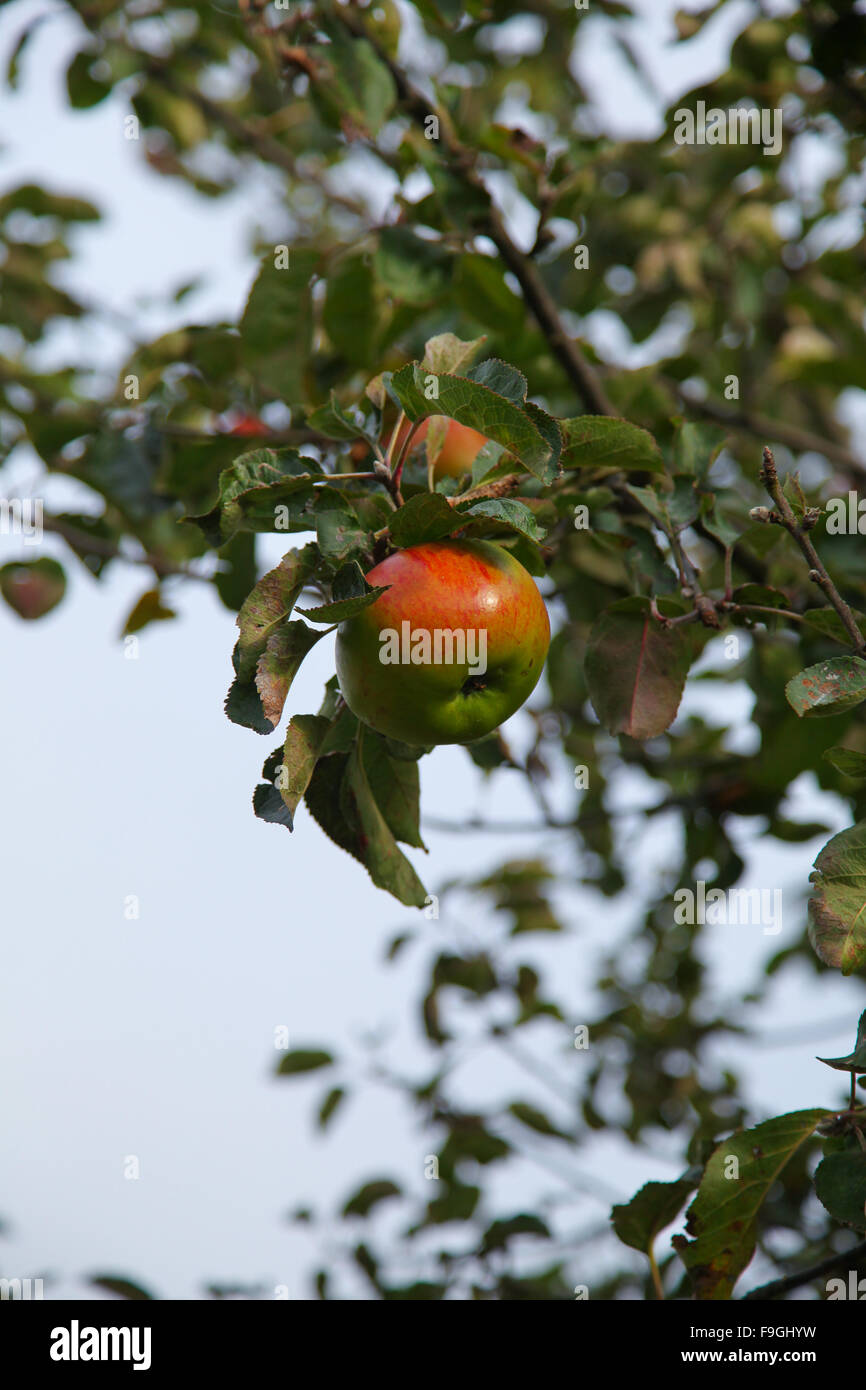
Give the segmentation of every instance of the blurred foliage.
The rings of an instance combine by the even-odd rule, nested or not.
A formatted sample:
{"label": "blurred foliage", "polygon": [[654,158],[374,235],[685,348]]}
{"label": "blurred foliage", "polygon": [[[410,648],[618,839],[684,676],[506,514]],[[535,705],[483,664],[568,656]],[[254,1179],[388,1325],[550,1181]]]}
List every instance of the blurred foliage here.
{"label": "blurred foliage", "polygon": [[[862,977],[866,850],[857,824],[822,851],[811,931],[778,951],[739,999],[715,1000],[700,927],[677,921],[673,893],[684,884],[731,891],[768,840],[805,845],[829,829],[790,818],[789,789],[803,775],[866,818],[864,703],[845,698],[827,720],[797,717],[812,710],[807,670],[836,657],[859,694],[849,631],[815,586],[792,535],[750,514],[770,500],[758,474],[762,444],[773,444],[787,499],[856,622],[866,606],[862,533],[831,526],[826,503],[859,488],[866,467],[842,423],[849,391],[866,387],[862,174],[866,121],[862,18],[849,0],[819,0],[772,19],[753,3],[716,79],[681,95],[640,138],[616,139],[601,130],[573,65],[594,26],[652,93],[627,3],[538,0],[521,10],[497,0],[293,4],[91,3],[68,5],[81,33],[65,79],[74,111],[111,102],[132,157],[208,199],[224,197],[265,166],[282,191],[278,218],[258,234],[261,268],[239,323],[192,323],[145,342],[131,324],[112,387],[75,364],[46,371],[39,349],[63,321],[98,321],[106,306],[74,297],[61,270],[101,213],[86,200],[26,183],[0,197],[0,466],[29,445],[46,472],[78,480],[89,505],[43,522],[96,583],[130,560],[149,569],[148,588],[125,621],[126,634],[175,616],[171,597],[190,579],[212,583],[241,628],[227,713],[258,732],[272,731],[315,628],[372,601],[363,577],[392,514],[384,482],[360,479],[401,406],[416,418],[420,363],[432,337],[484,343],[475,365],[453,366],[441,405],[495,441],[472,478],[427,496],[424,466],[406,463],[399,544],[462,527],[505,543],[539,579],[555,625],[545,685],[532,700],[533,746],[518,760],[499,735],[467,750],[485,779],[524,779],[539,807],[539,842],[557,832],[562,852],[532,848],[478,878],[428,895],[396,843],[420,844],[416,751],[377,739],[362,750],[332,682],[317,714],[295,715],[255,794],[258,815],[289,827],[301,795],[324,830],[427,921],[394,938],[391,960],[414,951],[422,981],[417,1024],[431,1063],[412,1079],[379,1049],[367,1069],[316,1045],[284,1056],[279,1074],[327,1073],[315,1123],[330,1131],[362,1087],[382,1083],[402,1094],[429,1153],[412,1189],[388,1175],[360,1175],[336,1213],[303,1212],[331,1262],[314,1277],[314,1297],[339,1297],[344,1283],[378,1299],[569,1299],[586,1283],[592,1298],[727,1296],[757,1247],[767,1267],[790,1274],[840,1248],[837,1222],[861,1227],[864,1156],[849,1122],[816,1109],[774,1119],[749,1113],[742,1077],[721,1063],[728,1040],[752,1034],[756,1008],[787,971],[837,965]],[[744,143],[678,144],[676,112],[698,104],[782,112],[782,154]],[[756,1175],[762,1201],[740,1213],[746,1229],[735,1251],[716,1249],[710,1224],[727,1153],[760,1167],[750,1135],[785,1154],[781,1170]],[[678,1176],[618,1203],[579,1153],[599,1132],[667,1161]],[[689,668],[703,651],[702,678],[750,692],[752,752],[730,748],[725,720],[676,713]],[[29,549],[0,572],[1,596],[26,620],[52,612],[66,590],[62,566]],[[629,933],[617,932],[577,1015],[573,954],[584,912],[613,915],[621,900],[636,909]],[[467,1114],[457,1077],[481,1050],[500,1053],[526,1075],[526,1089]],[[676,822],[678,853],[660,864],[635,863],[625,802],[639,785],[651,798],[631,820]],[[275,529],[316,535],[266,576],[256,566],[256,533]],[[38,18],[6,59],[9,85],[25,84]],[[730,1],[675,17],[683,50]],[[395,190],[381,220],[363,195],[373,165]],[[518,467],[519,499],[463,498]],[[691,1200],[686,1231],[656,1263],[652,1243]],[[816,1075],[803,1079],[803,1106],[846,1102]],[[632,367],[602,360],[584,338],[603,327]],[[548,795],[575,768],[573,808],[555,816]],[[517,246],[503,209],[530,211],[534,231]],[[130,1297],[148,1296],[123,1277],[100,1276],[100,1286]],[[538,1192],[531,1165],[553,1171],[556,1188]],[[810,1174],[822,1140],[825,1154],[816,1203]],[[852,1035],[863,989],[850,979]],[[534,1207],[507,1200],[519,1181]]]}

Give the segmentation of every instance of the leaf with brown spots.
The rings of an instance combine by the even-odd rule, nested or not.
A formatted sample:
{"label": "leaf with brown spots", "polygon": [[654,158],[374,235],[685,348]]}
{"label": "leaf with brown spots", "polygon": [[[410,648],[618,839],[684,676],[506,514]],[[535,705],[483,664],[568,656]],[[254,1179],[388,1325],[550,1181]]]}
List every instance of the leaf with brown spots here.
{"label": "leaf with brown spots", "polygon": [[785,687],[786,698],[799,717],[827,717],[841,714],[866,700],[866,661],[853,655],[828,659],[807,668],[791,679]]}
{"label": "leaf with brown spots", "polygon": [[755,1250],[757,1218],[761,1206],[781,1171],[802,1145],[810,1139],[818,1125],[832,1113],[821,1108],[785,1114],[731,1136],[718,1145],[709,1159],[696,1196],[687,1213],[686,1229],[692,1240],[677,1235],[672,1242],[690,1273],[696,1298],[703,1300],[729,1300],[737,1279],[750,1262]]}

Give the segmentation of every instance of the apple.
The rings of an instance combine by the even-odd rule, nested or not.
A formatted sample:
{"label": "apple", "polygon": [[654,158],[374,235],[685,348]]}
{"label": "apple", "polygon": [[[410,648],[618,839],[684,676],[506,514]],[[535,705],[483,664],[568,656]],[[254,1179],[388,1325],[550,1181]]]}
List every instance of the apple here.
{"label": "apple", "polygon": [[271,432],[266,424],[255,415],[248,413],[241,413],[228,432],[232,435],[242,437],[267,437]]}
{"label": "apple", "polygon": [[492,732],[524,703],[538,682],[549,646],[550,630],[546,606],[531,576],[511,554],[493,543],[475,540],[443,540],[396,551],[365,576],[372,586],[390,586],[376,601],[339,626],[335,661],[342,695],[353,714],[382,735],[416,746],[469,742]]}
{"label": "apple", "polygon": [[[433,416],[424,420],[412,438],[411,453],[425,441],[430,424],[434,421],[444,421],[447,427],[442,445],[434,463],[434,477],[437,481],[445,476],[458,477],[471,471],[472,465],[481,448],[488,442],[487,437],[476,430],[449,417]],[[398,446],[402,447],[411,428],[411,423],[405,420],[398,436]]]}

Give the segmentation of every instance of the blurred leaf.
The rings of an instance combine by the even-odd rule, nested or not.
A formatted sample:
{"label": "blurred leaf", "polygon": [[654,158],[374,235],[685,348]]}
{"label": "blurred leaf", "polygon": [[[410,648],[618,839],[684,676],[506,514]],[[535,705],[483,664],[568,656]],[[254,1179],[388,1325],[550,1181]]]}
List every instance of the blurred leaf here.
{"label": "blurred leaf", "polygon": [[381,1179],[366,1183],[347,1201],[342,1211],[344,1217],[356,1216],[367,1217],[372,1209],[383,1201],[393,1197],[398,1197],[402,1195],[402,1189],[391,1180]]}
{"label": "blurred leaf", "polygon": [[824,1207],[835,1220],[862,1232],[866,1231],[866,1154],[862,1151],[831,1154],[824,1158],[816,1170],[814,1179],[816,1194]]}
{"label": "blurred leaf", "polygon": [[290,1076],[304,1074],[333,1064],[335,1059],[329,1052],[323,1050],[309,1049],[296,1049],[285,1053],[278,1064],[277,1074],[281,1076]]}
{"label": "blurred leaf", "polygon": [[664,460],[653,437],[645,430],[621,420],[595,415],[568,418],[560,422],[563,436],[562,462],[563,468],[588,468],[594,470],[664,472]]}
{"label": "blurred leaf", "polygon": [[861,822],[836,835],[824,846],[815,861],[810,880],[814,885],[809,903],[809,935],[816,953],[824,963],[848,975],[861,968],[866,961],[866,822]]}
{"label": "blurred leaf", "polygon": [[121,632],[122,637],[136,633],[152,622],[169,620],[177,617],[176,611],[161,604],[161,590],[157,587],[146,592],[136,601],[128,616]]}
{"label": "blurred leaf", "polygon": [[0,567],[0,593],[8,605],[24,620],[33,621],[42,618],[54,609],[63,599],[66,589],[66,577],[62,565],[46,556],[33,561],[10,562]]}

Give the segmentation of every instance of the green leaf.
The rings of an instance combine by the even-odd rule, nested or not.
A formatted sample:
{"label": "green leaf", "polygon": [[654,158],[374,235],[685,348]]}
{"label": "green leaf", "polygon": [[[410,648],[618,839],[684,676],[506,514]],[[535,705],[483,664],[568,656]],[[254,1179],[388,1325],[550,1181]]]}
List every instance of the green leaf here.
{"label": "green leaf", "polygon": [[509,1106],[509,1112],[525,1126],[542,1135],[560,1138],[572,1144],[573,1136],[561,1130],[554,1125],[546,1114],[539,1109],[527,1103],[515,1102]]}
{"label": "green leaf", "polygon": [[380,60],[371,44],[366,39],[351,37],[339,22],[319,16],[317,22],[330,40],[329,46],[316,49],[317,75],[311,84],[310,98],[324,120],[351,141],[361,137],[375,137],[388,117],[396,99],[396,88],[389,68]]}
{"label": "green leaf", "polygon": [[250,532],[240,531],[219,550],[220,568],[214,578],[214,585],[221,600],[226,607],[237,613],[241,608],[245,599],[255,586],[257,576],[255,535]]}
{"label": "green leaf", "polygon": [[322,1050],[306,1049],[296,1049],[285,1053],[281,1059],[277,1068],[277,1075],[284,1076],[290,1076],[304,1074],[333,1064],[335,1059],[329,1052]]}
{"label": "green leaf", "polygon": [[317,540],[322,556],[332,563],[341,564],[356,555],[366,553],[370,542],[367,532],[360,526],[357,516],[345,506],[324,505],[326,499],[320,498],[321,506],[317,508],[316,519]]}
{"label": "green leaf", "polygon": [[[329,402],[313,411],[307,418],[308,425],[331,440],[350,441],[367,437],[365,426],[356,407],[354,415],[340,406],[332,390]],[[339,475],[334,475],[337,480]]]}
{"label": "green leaf", "polygon": [[543,1220],[534,1214],[520,1213],[512,1217],[496,1220],[489,1225],[483,1235],[480,1253],[484,1256],[495,1250],[506,1249],[512,1240],[518,1237],[528,1235],[544,1238],[551,1238],[550,1229]]}
{"label": "green leaf", "polygon": [[[240,529],[261,532],[304,529],[312,529],[311,518],[300,525],[300,515],[313,495],[312,482],[324,476],[316,463],[291,449],[275,450],[264,448],[244,454],[220,474],[217,503],[205,514],[187,516],[183,520],[198,525],[211,546],[220,547]],[[289,526],[282,524],[283,517],[277,508],[285,508],[289,515]]]}
{"label": "green leaf", "polygon": [[[530,418],[530,411],[473,380],[466,378],[428,372],[415,362],[394,373],[391,386],[410,419],[416,422],[431,415],[446,415],[476,430],[510,450],[527,470],[545,482],[551,482],[556,475],[558,463],[558,442],[552,444],[539,427],[542,419],[548,423],[551,419],[538,410],[535,423]],[[559,439],[558,427],[551,422],[555,441]],[[435,384],[438,395],[426,395]]]}
{"label": "green leaf", "polygon": [[31,561],[10,562],[0,567],[0,593],[8,605],[25,621],[35,621],[47,615],[62,601],[66,590],[66,576],[63,567],[56,561],[47,557]]}
{"label": "green leaf", "polygon": [[92,1276],[89,1281],[92,1286],[103,1290],[124,1299],[132,1301],[149,1301],[155,1297],[142,1286],[122,1276],[106,1274]]}
{"label": "green leaf", "polygon": [[499,259],[474,253],[460,255],[453,291],[457,302],[466,313],[483,325],[504,336],[515,335],[520,332],[526,311],[522,300],[508,285]]}
{"label": "green leaf", "polygon": [[[850,646],[851,638],[838,613],[830,607],[807,609],[802,616],[804,625],[808,626],[821,635],[832,639],[846,646]],[[866,637],[866,615],[852,610],[855,621],[862,634]]]}
{"label": "green leaf", "polygon": [[409,305],[423,305],[435,301],[448,287],[453,259],[439,244],[419,237],[409,226],[393,225],[382,229],[379,236],[379,245],[375,257],[377,277],[391,295]]}
{"label": "green leaf", "polygon": [[281,795],[271,783],[261,783],[255,788],[253,796],[253,807],[255,815],[260,819],[268,823],[284,826],[291,832],[293,825],[293,818],[290,811],[283,801]]}
{"label": "green leaf", "polygon": [[866,779],[866,754],[839,746],[825,749],[822,756],[844,775],[853,779]]}
{"label": "green leaf", "polygon": [[352,617],[376,601],[390,586],[374,587],[369,585],[357,561],[351,561],[337,572],[332,585],[332,602],[310,609],[297,610],[313,622],[329,624],[340,623]]}
{"label": "green leaf", "polygon": [[621,420],[602,416],[591,415],[568,418],[559,422],[563,434],[562,468],[589,468],[593,470],[664,473],[664,460],[656,442],[648,431]]}
{"label": "green leaf", "polygon": [[469,365],[487,339],[483,336],[473,340],[462,340],[450,332],[437,335],[427,340],[422,361],[423,368],[434,373],[460,374],[461,369]]}
{"label": "green leaf", "polygon": [[[696,653],[696,640],[689,628],[666,629],[651,615],[649,599],[635,596],[617,602],[604,611],[591,630],[585,660],[585,672],[589,697],[602,724],[612,733],[621,733],[637,739],[648,739],[663,733],[676,717],[688,672]],[[663,616],[676,616],[683,611],[677,602],[659,599],[658,607]]]}
{"label": "green leaf", "polygon": [[273,724],[265,717],[258,690],[252,677],[244,679],[237,677],[231,686],[227,695],[224,707],[227,717],[233,722],[261,734],[269,734],[273,732]]}
{"label": "green leaf", "polygon": [[91,70],[101,57],[96,49],[84,49],[75,56],[67,68],[66,77],[67,90],[70,104],[74,109],[91,109],[112,92],[112,83],[93,77]]}
{"label": "green leaf", "polygon": [[319,254],[312,249],[291,247],[288,254],[289,266],[277,269],[273,253],[266,256],[251,290],[240,324],[240,330],[245,362],[261,384],[277,397],[293,404],[304,397],[303,375],[312,350],[312,277],[319,263]]}
{"label": "green leaf", "polygon": [[488,358],[477,366],[466,373],[468,378],[475,381],[518,405],[522,404],[526,401],[528,386],[526,376],[510,364],[496,358]]}
{"label": "green leaf", "polygon": [[816,1058],[821,1062],[835,1069],[844,1070],[854,1073],[866,1073],[866,1010],[860,1016],[854,1051],[846,1057],[828,1059],[824,1058]]}
{"label": "green leaf", "polygon": [[866,1153],[859,1151],[832,1153],[823,1159],[816,1170],[814,1178],[816,1195],[833,1218],[862,1232],[866,1230]]}
{"label": "green leaf", "polygon": [[700,514],[704,528],[727,548],[731,548],[741,537],[742,529],[727,519],[720,510],[717,498],[712,494],[705,494],[700,499]]}
{"label": "green leaf", "polygon": [[816,953],[824,963],[848,975],[866,965],[866,822],[860,822],[836,835],[823,847],[815,861],[809,881],[814,885],[809,903],[809,936]]}
{"label": "green leaf", "polygon": [[323,315],[324,327],[333,346],[350,364],[367,365],[374,356],[373,347],[376,330],[376,319],[372,273],[363,256],[352,256],[339,261],[335,270],[328,275]]}
{"label": "green leaf", "polygon": [[689,1196],[698,1184],[699,1174],[699,1169],[694,1174],[669,1182],[648,1182],[625,1204],[614,1205],[611,1212],[611,1218],[614,1229],[620,1240],[627,1245],[649,1255],[658,1233],[675,1220]]}
{"label": "green leaf", "polygon": [[342,1210],[343,1217],[358,1216],[363,1218],[367,1217],[372,1209],[383,1201],[389,1198],[402,1196],[402,1190],[393,1180],[381,1179],[366,1183],[347,1201]]}
{"label": "green leaf", "polygon": [[288,829],[293,830],[294,814],[310,782],[323,741],[331,726],[327,719],[317,715],[296,715],[291,718],[287,729],[279,775],[278,790],[288,814]]}
{"label": "green leaf", "polygon": [[385,739],[369,730],[365,730],[362,748],[363,763],[369,786],[378,808],[395,839],[416,848],[426,849],[420,833],[420,784],[417,760],[398,759],[391,756]]}
{"label": "green leaf", "polygon": [[814,1132],[818,1125],[832,1113],[821,1108],[785,1114],[733,1135],[716,1146],[708,1162],[695,1199],[687,1213],[686,1229],[693,1240],[674,1236],[674,1244],[692,1278],[695,1295],[699,1300],[729,1300],[738,1278],[751,1261],[755,1249],[758,1212],[782,1170]]}
{"label": "green leaf", "polygon": [[685,422],[678,428],[674,442],[674,471],[691,475],[701,481],[705,480],[710,468],[723,448],[728,432],[712,422]]}
{"label": "green leaf", "polygon": [[304,622],[294,621],[279,627],[268,637],[265,650],[258,660],[255,682],[260,697],[264,715],[274,729],[279,723],[288,692],[305,656],[324,634],[309,627]]}
{"label": "green leaf", "polygon": [[473,503],[468,508],[459,510],[459,515],[465,518],[485,518],[495,522],[511,531],[515,531],[534,541],[544,540],[545,530],[538,525],[532,512],[526,504],[514,499],[504,498],[502,499],[487,499]]}
{"label": "green leaf", "polygon": [[866,661],[855,656],[844,656],[829,659],[807,668],[787,682],[785,689],[786,698],[799,717],[827,717],[841,714],[866,700]]}
{"label": "green leaf", "polygon": [[402,549],[447,537],[463,524],[463,519],[440,493],[422,493],[413,497],[391,516],[389,527],[393,544]]}
{"label": "green leaf", "polygon": [[388,891],[406,906],[424,907],[429,895],[409,862],[398,848],[394,835],[371,790],[357,743],[349,756],[340,795],[340,807],[347,822],[353,831],[360,851],[359,855],[375,885]]}
{"label": "green leaf", "polygon": [[275,568],[264,575],[242,604],[236,622],[240,634],[233,656],[235,671],[243,682],[251,677],[271,635],[287,620],[302,589],[314,572],[317,559],[317,548],[311,544],[301,550],[291,549]]}
{"label": "green leaf", "polygon": [[122,637],[138,632],[152,622],[170,620],[177,617],[176,611],[163,605],[159,586],[145,592],[136,602],[127,617],[121,632]]}
{"label": "green leaf", "polygon": [[346,1093],[343,1087],[334,1087],[327,1093],[318,1111],[317,1120],[318,1129],[325,1130],[346,1097]]}

